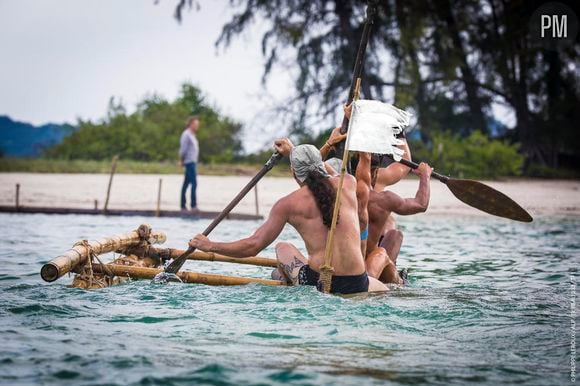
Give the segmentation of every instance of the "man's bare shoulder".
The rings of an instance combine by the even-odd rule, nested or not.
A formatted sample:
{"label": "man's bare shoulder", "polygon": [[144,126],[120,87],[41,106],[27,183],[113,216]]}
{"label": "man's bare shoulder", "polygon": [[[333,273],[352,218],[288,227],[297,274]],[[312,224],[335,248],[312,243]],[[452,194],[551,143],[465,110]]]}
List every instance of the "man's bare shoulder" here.
{"label": "man's bare shoulder", "polygon": [[286,207],[294,205],[298,202],[304,199],[309,193],[308,188],[304,186],[292,192],[281,198],[277,201],[275,205],[279,205],[282,207]]}
{"label": "man's bare shoulder", "polygon": [[[343,186],[348,189],[352,188],[356,188],[357,181],[355,177],[355,176],[352,175],[347,173],[348,174],[345,174],[343,182]],[[338,175],[336,176],[331,176],[330,178],[334,180],[338,183],[340,176]]]}
{"label": "man's bare shoulder", "polygon": [[350,174],[345,174],[345,177],[344,182],[347,183],[352,183],[356,184],[356,180],[355,176],[354,176]]}

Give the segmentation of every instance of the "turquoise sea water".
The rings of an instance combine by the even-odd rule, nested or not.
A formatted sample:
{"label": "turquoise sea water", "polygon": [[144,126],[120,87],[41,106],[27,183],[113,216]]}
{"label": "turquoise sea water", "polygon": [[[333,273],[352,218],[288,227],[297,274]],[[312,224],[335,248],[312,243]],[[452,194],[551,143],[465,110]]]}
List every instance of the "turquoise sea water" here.
{"label": "turquoise sea water", "polygon": [[[42,384],[75,385],[154,385],[345,384],[450,385],[473,384],[499,385],[514,383],[536,385],[570,385],[572,322],[571,302],[576,295],[571,284],[580,275],[575,271],[580,261],[579,218],[545,217],[527,225],[489,217],[410,217],[399,220],[406,237],[398,265],[410,268],[411,285],[393,289],[388,295],[349,299],[322,295],[309,287],[277,288],[255,285],[236,287],[214,287],[173,283],[162,287],[142,280],[93,292],[68,288],[70,277],[48,285],[39,278],[40,265],[68,248],[78,239],[106,236],[134,229],[143,221],[168,234],[167,246],[183,248],[185,241],[205,227],[208,222],[171,219],[111,218],[82,216],[0,215],[0,385]],[[187,269],[236,275],[269,277],[268,269],[224,263],[189,262]],[[227,221],[214,231],[215,237],[225,240],[249,234],[259,223]],[[288,228],[280,238],[297,242],[297,234]],[[261,255],[274,256],[271,247]]]}

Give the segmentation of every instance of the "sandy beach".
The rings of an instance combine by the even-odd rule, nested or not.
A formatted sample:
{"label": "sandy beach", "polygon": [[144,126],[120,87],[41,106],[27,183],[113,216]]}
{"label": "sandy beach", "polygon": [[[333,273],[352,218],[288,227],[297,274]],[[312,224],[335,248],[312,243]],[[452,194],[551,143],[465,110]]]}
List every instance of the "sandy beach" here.
{"label": "sandy beach", "polygon": [[[0,173],[0,205],[13,205],[15,198],[15,184],[20,183],[20,204],[26,206],[56,206],[92,208],[96,199],[100,208],[104,204],[109,176],[105,174],[46,174],[24,173]],[[528,180],[510,180],[506,181],[491,181],[486,183],[510,196],[530,212],[533,216],[554,215],[580,215],[580,181]],[[110,208],[155,209],[159,179],[163,180],[161,209],[179,209],[179,196],[182,180],[182,175],[151,175],[119,174],[114,176],[109,206]],[[199,176],[198,189],[199,207],[204,210],[221,210],[251,178],[244,176]],[[456,199],[443,184],[432,180],[430,209],[426,215],[449,214],[474,215],[485,215],[480,212],[472,209]],[[267,215],[271,207],[276,201],[296,188],[296,183],[290,178],[277,178],[265,177],[258,185],[259,214]],[[419,182],[413,178],[408,178],[390,188],[395,192],[405,197],[413,197]],[[253,191],[236,208],[236,212],[253,214],[256,210]]]}

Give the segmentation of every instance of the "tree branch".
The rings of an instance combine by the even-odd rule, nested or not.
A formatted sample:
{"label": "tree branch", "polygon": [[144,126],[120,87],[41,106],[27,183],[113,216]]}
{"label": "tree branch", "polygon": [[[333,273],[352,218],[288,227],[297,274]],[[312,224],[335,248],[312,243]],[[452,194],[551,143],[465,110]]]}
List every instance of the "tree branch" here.
{"label": "tree branch", "polygon": [[[503,98],[507,101],[511,103],[512,99],[510,96],[494,87],[480,82],[475,81],[473,82],[469,82],[481,88],[489,91]],[[446,81],[458,81],[465,82],[462,78],[458,77],[436,77],[438,78],[433,78],[421,80],[421,83],[426,84],[439,82]],[[386,87],[413,87],[413,84],[409,83],[380,82],[379,81],[378,85]]]}

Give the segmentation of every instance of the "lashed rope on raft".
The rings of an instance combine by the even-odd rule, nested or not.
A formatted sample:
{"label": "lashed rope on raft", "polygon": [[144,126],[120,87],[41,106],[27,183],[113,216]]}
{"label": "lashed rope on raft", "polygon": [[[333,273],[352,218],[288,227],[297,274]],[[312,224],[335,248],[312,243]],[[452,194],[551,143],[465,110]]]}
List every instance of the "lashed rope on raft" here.
{"label": "lashed rope on raft", "polygon": [[[86,249],[88,256],[86,263],[80,268],[80,272],[74,277],[72,287],[91,289],[98,288],[105,288],[131,278],[129,277],[125,278],[116,276],[107,265],[103,263],[88,240],[82,240],[75,243],[72,247],[81,246]],[[140,247],[143,251],[147,251],[151,246],[149,239],[151,232],[151,226],[142,223],[135,231],[139,236],[140,241],[136,246]],[[132,255],[121,256],[113,260],[113,264],[127,265],[132,266],[139,265],[140,257]],[[95,259],[103,268],[103,272],[95,273],[93,269],[93,263]],[[154,266],[159,265],[159,262],[154,262]]]}
{"label": "lashed rope on raft", "polygon": [[[96,259],[100,264],[104,264],[102,262],[92,247],[87,240],[82,240],[75,243],[72,247],[79,246],[84,247],[88,252],[88,256],[87,263],[81,268],[81,272],[73,279],[73,287],[90,288],[104,288],[114,284],[114,275],[109,269],[103,274],[95,275],[92,265],[93,263],[93,259]],[[81,284],[85,283],[85,285]]]}

